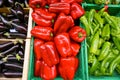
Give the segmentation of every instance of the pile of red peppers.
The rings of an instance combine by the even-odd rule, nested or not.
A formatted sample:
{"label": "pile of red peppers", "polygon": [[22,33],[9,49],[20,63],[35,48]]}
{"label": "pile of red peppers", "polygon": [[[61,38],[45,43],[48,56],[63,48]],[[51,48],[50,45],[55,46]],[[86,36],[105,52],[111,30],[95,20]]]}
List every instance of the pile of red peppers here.
{"label": "pile of red peppers", "polygon": [[74,22],[77,20],[79,20],[80,17],[84,15],[85,12],[81,5],[82,0],[30,0],[29,3],[30,7],[34,10],[33,11],[31,15],[33,20],[36,24],[31,31],[31,33],[34,38],[34,48],[35,60],[34,75],[41,78],[45,80],[52,80],[58,76],[59,75],[65,80],[73,80],[79,64],[79,59],[76,57],[79,52],[80,48],[80,44],[86,37],[86,31]]}

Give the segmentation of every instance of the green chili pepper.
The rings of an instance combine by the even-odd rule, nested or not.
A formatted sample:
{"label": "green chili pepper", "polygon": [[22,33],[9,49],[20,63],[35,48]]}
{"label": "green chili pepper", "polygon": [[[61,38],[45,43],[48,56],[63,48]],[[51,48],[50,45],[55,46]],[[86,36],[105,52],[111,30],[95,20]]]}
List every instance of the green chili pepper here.
{"label": "green chili pepper", "polygon": [[94,35],[99,28],[99,24],[98,23],[94,29],[93,33]]}
{"label": "green chili pepper", "polygon": [[118,50],[120,50],[120,40],[116,37],[112,37],[114,43]]}
{"label": "green chili pepper", "polygon": [[110,38],[110,28],[109,24],[107,24],[103,27],[101,35],[104,40],[109,40]]}
{"label": "green chili pepper", "polygon": [[98,13],[95,13],[94,17],[98,24],[99,24],[101,28],[103,27],[104,21]]}
{"label": "green chili pepper", "polygon": [[99,44],[99,32],[98,30],[94,36],[93,34],[93,37],[91,41],[90,50],[88,51],[92,54],[96,54]]}
{"label": "green chili pepper", "polygon": [[84,26],[87,34],[88,37],[92,31],[93,33],[93,31],[87,20],[88,19],[84,16],[83,15],[80,19],[81,23],[83,23]]}
{"label": "green chili pepper", "polygon": [[111,43],[109,42],[104,42],[99,56],[98,59],[100,61],[104,59],[105,59],[105,58],[109,53],[111,45]]}
{"label": "green chili pepper", "polygon": [[110,66],[109,70],[110,68],[110,74],[112,75],[114,70],[116,67],[120,62],[120,55],[118,56],[111,62]]}
{"label": "green chili pepper", "polygon": [[106,21],[110,24],[113,29],[118,30],[119,30],[119,28],[117,22],[106,12],[103,13],[104,16]]}
{"label": "green chili pepper", "polygon": [[116,67],[116,71],[120,74],[120,65],[119,63]]}
{"label": "green chili pepper", "polygon": [[115,57],[116,57],[111,51],[108,56],[103,60],[101,64],[100,71],[103,73],[105,73],[107,69],[111,62],[111,60],[112,62]]}
{"label": "green chili pepper", "polygon": [[105,41],[101,38],[99,38],[99,41],[98,48],[102,48],[101,47],[104,42]]}
{"label": "green chili pepper", "polygon": [[93,74],[95,70],[99,67],[100,63],[98,61],[95,56],[93,58],[94,60],[90,69],[90,74]]}
{"label": "green chili pepper", "polygon": [[119,55],[120,51],[117,49],[113,47],[111,50],[115,55]]}

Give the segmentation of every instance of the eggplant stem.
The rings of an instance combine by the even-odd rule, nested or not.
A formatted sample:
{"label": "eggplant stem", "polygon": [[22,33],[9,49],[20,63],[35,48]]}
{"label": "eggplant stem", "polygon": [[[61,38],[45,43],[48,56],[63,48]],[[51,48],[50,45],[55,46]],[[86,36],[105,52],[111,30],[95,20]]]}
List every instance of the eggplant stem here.
{"label": "eggplant stem", "polygon": [[16,54],[16,57],[18,61],[21,60],[21,56],[20,58],[19,54]]}

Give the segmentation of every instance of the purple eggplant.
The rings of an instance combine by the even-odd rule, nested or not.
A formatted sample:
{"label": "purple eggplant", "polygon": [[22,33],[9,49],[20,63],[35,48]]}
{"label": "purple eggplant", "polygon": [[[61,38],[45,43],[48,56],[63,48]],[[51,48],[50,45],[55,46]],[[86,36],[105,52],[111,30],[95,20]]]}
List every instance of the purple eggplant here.
{"label": "purple eggplant", "polygon": [[0,53],[0,57],[4,57],[10,54],[11,54],[18,49],[19,45],[15,45],[13,46],[5,51],[4,51]]}
{"label": "purple eggplant", "polygon": [[4,25],[7,26],[11,27],[11,23],[13,23],[7,19],[9,18],[3,17],[0,13],[0,18]]}
{"label": "purple eggplant", "polygon": [[26,34],[27,32],[27,30],[25,26],[27,25],[24,25],[15,23],[11,23],[12,25],[18,32]]}
{"label": "purple eggplant", "polygon": [[10,39],[19,38],[25,39],[26,37],[26,35],[21,33],[15,32],[10,32],[8,33],[9,32],[3,34],[7,37],[6,38]]}
{"label": "purple eggplant", "polygon": [[8,2],[10,6],[10,7],[14,7],[15,3],[15,0],[8,0]]}
{"label": "purple eggplant", "polygon": [[0,7],[2,7],[4,3],[4,0],[0,0]]}
{"label": "purple eggplant", "polygon": [[22,72],[23,70],[23,64],[21,64],[13,62],[5,62],[4,65],[6,67],[3,67],[9,70]]}
{"label": "purple eggplant", "polygon": [[22,77],[22,72],[10,71],[6,71],[2,74],[6,77],[9,78],[15,78]]}
{"label": "purple eggplant", "polygon": [[4,51],[14,46],[16,43],[12,41],[8,41],[6,42],[5,42],[1,44],[0,45],[0,52]]}

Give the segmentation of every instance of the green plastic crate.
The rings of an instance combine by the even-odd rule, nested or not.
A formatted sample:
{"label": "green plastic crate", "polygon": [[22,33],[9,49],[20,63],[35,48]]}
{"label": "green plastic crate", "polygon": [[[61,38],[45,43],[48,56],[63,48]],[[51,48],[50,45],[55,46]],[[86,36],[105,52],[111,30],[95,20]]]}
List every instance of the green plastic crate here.
{"label": "green plastic crate", "polygon": [[[78,69],[75,75],[75,76],[74,80],[86,80],[85,73],[86,75],[85,71],[84,60],[84,52],[85,54],[84,50],[85,44],[84,46],[85,42],[85,41],[81,43],[81,49],[77,57],[79,58],[79,64],[80,64]],[[29,71],[28,74],[28,80],[43,80],[39,77],[35,77],[34,74],[34,57],[33,44],[34,38],[32,37],[31,43],[30,56],[29,70],[27,71]],[[53,80],[63,80],[63,78],[62,78],[59,76],[58,76]]]}
{"label": "green plastic crate", "polygon": [[[85,70],[86,68],[85,72],[88,73],[84,76],[86,76],[86,80],[120,80],[120,75],[119,75],[116,73],[115,72],[113,76],[95,76],[89,75],[88,64],[88,59],[87,55],[88,57],[87,48],[87,43],[85,39],[85,55],[84,53],[85,59]],[[110,15],[116,16],[120,16],[120,5],[108,5],[109,8],[108,9]],[[85,10],[85,11],[89,11],[90,9],[94,9],[99,10],[104,7],[104,5],[100,5],[92,4],[83,3],[82,5]],[[82,27],[82,24],[81,25]],[[84,26],[83,25],[83,27],[84,27]]]}

